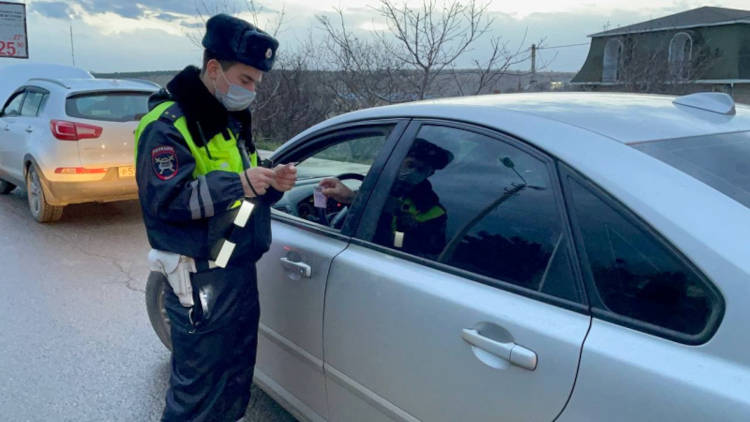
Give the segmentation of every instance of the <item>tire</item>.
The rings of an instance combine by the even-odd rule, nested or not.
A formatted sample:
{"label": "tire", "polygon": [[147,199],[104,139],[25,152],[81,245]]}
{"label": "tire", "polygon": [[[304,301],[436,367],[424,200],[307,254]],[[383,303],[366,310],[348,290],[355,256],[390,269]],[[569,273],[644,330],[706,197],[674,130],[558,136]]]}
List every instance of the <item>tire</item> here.
{"label": "tire", "polygon": [[171,326],[169,317],[166,311],[164,299],[166,290],[167,281],[163,274],[152,271],[148,277],[145,293],[146,305],[149,318],[153,329],[160,340],[168,350],[172,351],[171,332]]}
{"label": "tire", "polygon": [[46,200],[39,176],[35,166],[31,165],[28,170],[26,176],[26,183],[27,197],[30,211],[35,220],[41,223],[45,223],[57,221],[61,218],[63,211],[63,207],[49,204]]}
{"label": "tire", "polygon": [[16,188],[16,185],[13,184],[3,180],[0,180],[0,194],[5,195],[3,194],[8,194]]}

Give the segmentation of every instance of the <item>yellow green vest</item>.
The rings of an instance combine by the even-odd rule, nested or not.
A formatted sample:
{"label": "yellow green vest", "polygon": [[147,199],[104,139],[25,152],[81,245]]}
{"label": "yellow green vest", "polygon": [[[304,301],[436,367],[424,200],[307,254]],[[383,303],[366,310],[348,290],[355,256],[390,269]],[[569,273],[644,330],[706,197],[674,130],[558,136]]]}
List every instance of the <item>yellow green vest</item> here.
{"label": "yellow green vest", "polygon": [[[441,206],[437,205],[434,206],[425,212],[421,213],[419,211],[411,198],[403,198],[401,201],[401,210],[410,215],[419,223],[423,223],[443,216],[446,212]],[[391,222],[392,230],[397,231],[398,217],[394,215]]]}
{"label": "yellow green vest", "polygon": [[[230,139],[226,140],[220,132],[208,141],[205,147],[198,147],[194,142],[187,125],[186,116],[166,116],[174,118],[174,126],[182,136],[191,152],[196,164],[193,173],[193,179],[213,171],[224,171],[240,173],[244,170],[242,159],[235,135],[229,129]],[[147,126],[160,118],[175,101],[167,101],[158,105],[142,118],[135,132],[135,153],[137,157],[139,137]],[[256,167],[258,163],[257,151],[249,155],[251,167]]]}

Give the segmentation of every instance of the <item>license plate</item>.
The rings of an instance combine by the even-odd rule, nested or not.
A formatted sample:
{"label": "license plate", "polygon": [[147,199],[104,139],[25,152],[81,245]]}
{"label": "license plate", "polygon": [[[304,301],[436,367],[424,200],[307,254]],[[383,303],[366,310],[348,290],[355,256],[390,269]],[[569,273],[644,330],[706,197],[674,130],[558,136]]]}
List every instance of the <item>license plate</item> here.
{"label": "license plate", "polygon": [[135,167],[133,166],[123,166],[118,168],[120,178],[130,178],[135,176]]}

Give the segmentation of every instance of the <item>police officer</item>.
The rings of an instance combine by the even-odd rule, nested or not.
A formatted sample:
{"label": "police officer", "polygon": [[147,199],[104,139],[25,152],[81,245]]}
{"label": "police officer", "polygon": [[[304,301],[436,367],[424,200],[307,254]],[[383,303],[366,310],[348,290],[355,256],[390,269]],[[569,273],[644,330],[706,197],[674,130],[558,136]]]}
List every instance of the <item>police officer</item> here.
{"label": "police officer", "polygon": [[170,320],[173,349],[170,381],[162,421],[236,421],[242,417],[248,404],[256,355],[259,309],[255,263],[270,246],[270,206],[297,181],[294,165],[279,165],[271,169],[259,166],[257,153],[251,139],[251,114],[248,108],[255,97],[255,89],[273,65],[278,47],[278,40],[242,20],[221,13],[208,20],[202,44],[205,48],[202,70],[190,65],[168,82],[167,88],[152,96],[149,102],[150,112],[143,117],[136,131],[136,174],[142,211],[150,245],[149,266],[165,274],[168,280],[165,304]]}
{"label": "police officer", "polygon": [[[432,258],[436,257],[444,247],[446,242],[445,235],[447,220],[446,210],[441,204],[428,179],[438,170],[445,168],[454,158],[451,152],[419,137],[414,142],[401,165],[388,199],[384,205],[374,239],[378,243],[394,247],[409,253]],[[325,178],[319,184],[324,195],[344,204],[352,203],[356,193],[336,178]]]}

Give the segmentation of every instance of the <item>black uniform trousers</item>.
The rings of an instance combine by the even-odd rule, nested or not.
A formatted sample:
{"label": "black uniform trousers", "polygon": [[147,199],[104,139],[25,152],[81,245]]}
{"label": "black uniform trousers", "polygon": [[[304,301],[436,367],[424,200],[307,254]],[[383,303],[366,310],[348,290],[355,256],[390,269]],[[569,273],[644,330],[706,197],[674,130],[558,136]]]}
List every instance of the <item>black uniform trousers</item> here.
{"label": "black uniform trousers", "polygon": [[256,357],[258,327],[260,312],[258,298],[255,263],[199,271],[191,275],[195,305],[192,309],[183,307],[169,287],[165,299],[166,309],[170,319],[173,349],[171,374],[162,421],[223,421],[234,422],[243,416],[248,405]]}

